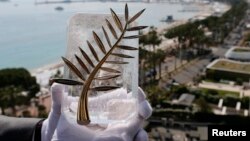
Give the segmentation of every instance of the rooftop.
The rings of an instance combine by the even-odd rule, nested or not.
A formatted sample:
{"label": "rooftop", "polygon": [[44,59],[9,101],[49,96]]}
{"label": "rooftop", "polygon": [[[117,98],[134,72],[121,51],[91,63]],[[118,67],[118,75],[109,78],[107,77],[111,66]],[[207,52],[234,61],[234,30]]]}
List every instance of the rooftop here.
{"label": "rooftop", "polygon": [[179,98],[178,100],[174,100],[173,103],[184,105],[188,106],[192,105],[193,100],[194,102],[195,96],[194,95],[188,94],[182,94]]}
{"label": "rooftop", "polygon": [[224,70],[236,72],[246,73],[250,73],[250,63],[244,62],[235,61],[231,60],[223,59],[218,59],[216,60],[207,66],[207,68],[211,69]]}
{"label": "rooftop", "polygon": [[227,51],[225,55],[226,58],[234,60],[246,61],[250,61],[250,48],[248,47],[233,47]]}
{"label": "rooftop", "polygon": [[234,48],[233,51],[236,52],[250,52],[250,48]]}

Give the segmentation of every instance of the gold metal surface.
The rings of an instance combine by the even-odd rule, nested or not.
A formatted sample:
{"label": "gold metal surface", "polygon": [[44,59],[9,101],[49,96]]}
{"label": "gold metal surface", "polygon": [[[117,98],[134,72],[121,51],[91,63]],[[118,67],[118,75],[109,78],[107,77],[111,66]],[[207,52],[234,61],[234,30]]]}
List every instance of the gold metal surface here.
{"label": "gold metal surface", "polygon": [[[123,27],[122,23],[116,13],[111,9],[111,14],[115,23],[115,24],[120,31],[120,35],[116,32],[110,22],[106,18],[106,22],[109,29],[116,41],[113,45],[111,43],[107,33],[104,27],[102,27],[103,33],[109,46],[109,50],[106,49],[103,43],[97,34],[93,30],[93,36],[95,41],[97,45],[101,50],[104,55],[103,57],[98,56],[93,46],[87,41],[88,46],[97,62],[96,66],[92,61],[89,56],[79,47],[81,53],[88,63],[92,68],[87,68],[88,65],[81,60],[79,56],[75,56],[78,62],[83,69],[89,76],[85,79],[83,75],[79,70],[72,62],[63,57],[63,61],[68,67],[81,81],[78,81],[66,79],[55,79],[51,81],[67,85],[82,85],[83,87],[79,100],[78,104],[77,115],[77,123],[83,125],[89,124],[91,122],[89,117],[88,106],[88,98],[89,92],[94,91],[107,91],[119,88],[118,86],[95,86],[91,88],[91,85],[94,79],[100,81],[108,79],[112,79],[120,76],[120,71],[113,68],[102,67],[104,63],[110,63],[120,65],[129,63],[128,62],[107,60],[111,55],[118,57],[125,58],[132,58],[134,57],[124,54],[120,54],[114,53],[115,49],[133,50],[137,50],[137,48],[124,45],[118,45],[124,39],[131,39],[138,38],[138,35],[128,36],[126,37],[124,36],[127,31],[137,31],[146,28],[146,26],[142,26],[132,27],[128,28],[129,24],[136,20],[144,11],[145,9],[142,10],[136,14],[129,20],[129,17],[128,7],[126,3],[125,8],[125,24]],[[102,77],[96,77],[96,75],[99,70],[103,70],[107,72],[112,73]]]}

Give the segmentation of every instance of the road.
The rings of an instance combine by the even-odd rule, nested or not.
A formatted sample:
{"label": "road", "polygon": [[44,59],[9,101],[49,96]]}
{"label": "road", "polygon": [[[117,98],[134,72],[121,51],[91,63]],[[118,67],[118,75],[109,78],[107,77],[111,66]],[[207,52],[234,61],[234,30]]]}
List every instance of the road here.
{"label": "road", "polygon": [[[174,79],[177,83],[184,84],[189,84],[193,82],[194,78],[202,74],[203,70],[205,70],[206,66],[210,63],[213,56],[217,58],[224,58],[224,55],[231,47],[239,45],[241,40],[242,40],[244,32],[243,31],[247,30],[245,26],[245,24],[250,22],[250,11],[246,12],[249,13],[231,32],[221,45],[215,47],[211,47],[212,49],[212,55],[209,55],[203,58],[200,58],[187,64],[174,71],[174,59],[165,60],[165,62],[162,66],[162,73],[165,79],[160,85],[165,87],[165,83],[166,81],[169,85]],[[167,77],[167,72],[173,72],[173,74],[171,77]],[[179,59],[177,62],[177,66],[181,66]]]}
{"label": "road", "polygon": [[[174,79],[177,83],[182,84],[187,84],[192,83],[194,78],[200,75],[204,71],[206,67],[211,61],[212,56],[216,56],[219,58],[224,58],[224,54],[228,51],[227,50],[236,45],[235,43],[237,42],[238,44],[241,39],[242,38],[238,38],[238,34],[242,34],[238,32],[241,31],[242,31],[244,27],[241,23],[238,27],[235,28],[238,30],[233,30],[229,35],[222,45],[215,47],[212,48],[212,55],[209,55],[203,58],[198,59],[198,61],[194,61],[194,62],[187,65],[180,70],[174,73],[175,74],[171,77],[172,79],[167,81],[169,83],[171,83],[173,79]],[[240,22],[243,23],[245,22]],[[240,35],[241,36],[243,35]]]}
{"label": "road", "polygon": [[178,83],[183,84],[187,84],[193,81],[193,79],[199,75],[201,75],[202,72],[210,62],[210,60],[207,56],[206,58],[203,58],[198,60],[193,63],[189,64],[186,66],[180,71],[173,75],[172,78]]}

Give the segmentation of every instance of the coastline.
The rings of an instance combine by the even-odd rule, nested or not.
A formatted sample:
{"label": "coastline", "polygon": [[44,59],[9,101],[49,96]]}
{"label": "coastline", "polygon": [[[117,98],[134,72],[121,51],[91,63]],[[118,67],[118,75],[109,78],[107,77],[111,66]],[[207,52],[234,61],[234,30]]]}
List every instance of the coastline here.
{"label": "coastline", "polygon": [[[220,11],[219,12],[224,13],[230,9],[231,7],[231,6],[225,3],[221,3],[217,2],[217,3],[213,5],[211,4],[198,3],[200,2],[196,3],[194,3],[194,6],[196,6],[201,10],[198,13],[191,18],[190,19],[193,19],[206,18],[210,16],[216,12],[218,12],[218,11],[215,10],[220,9]],[[161,33],[169,29],[180,25],[185,24],[190,21],[189,20],[189,19],[186,20],[178,20],[173,22],[169,24],[166,24],[158,26],[157,29],[158,32]],[[217,6],[220,5],[220,7]]]}
{"label": "coastline", "polygon": [[43,66],[36,69],[29,70],[32,76],[36,77],[36,80],[39,85],[43,87],[47,87],[49,83],[49,81],[51,78],[53,76],[58,73],[59,70],[60,74],[63,74],[64,69],[64,65],[62,61],[59,61],[57,62]]}
{"label": "coastline", "polygon": [[[64,65],[62,61],[59,61],[57,62],[46,65],[33,69],[29,70],[32,75],[33,76],[34,76],[38,79],[37,82],[41,84],[39,85],[45,85],[43,81],[47,82],[51,75],[55,74],[57,70],[60,70],[63,75],[63,67]],[[205,18],[209,16],[210,16],[216,12],[216,9],[214,5],[210,4],[207,4],[195,3],[193,4],[202,10],[196,14],[196,15],[192,17],[192,19],[201,17]],[[158,34],[159,33],[161,33],[169,29],[186,23],[190,21],[188,20],[177,20],[172,23],[168,24],[161,25],[157,27]],[[218,3],[216,4],[221,6],[219,7],[223,7],[220,12],[223,13],[224,13],[230,9],[231,7],[231,6],[224,3]],[[162,43],[165,47],[169,42],[167,41]]]}
{"label": "coastline", "polygon": [[42,66],[34,69],[29,70],[29,72],[33,75],[40,73],[41,73],[46,70],[52,70],[57,69],[61,67],[63,67],[63,65],[64,65],[62,61],[57,61],[59,62],[56,62]]}

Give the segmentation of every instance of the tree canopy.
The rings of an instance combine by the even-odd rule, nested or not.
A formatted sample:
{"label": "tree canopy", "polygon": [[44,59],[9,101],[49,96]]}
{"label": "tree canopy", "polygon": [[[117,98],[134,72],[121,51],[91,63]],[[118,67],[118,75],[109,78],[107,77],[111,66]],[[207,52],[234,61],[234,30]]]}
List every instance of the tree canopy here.
{"label": "tree canopy", "polygon": [[160,44],[162,40],[160,39],[155,27],[150,27],[150,28],[148,33],[144,35],[139,38],[139,42],[144,45],[151,45],[155,46],[153,45],[158,45]]}
{"label": "tree canopy", "polygon": [[[4,108],[11,107],[14,109],[15,105],[28,104],[30,99],[34,97],[35,97],[35,95],[40,89],[39,85],[36,82],[36,78],[32,76],[31,75],[26,69],[22,68],[15,68],[11,69],[4,69],[0,70],[0,106],[2,109],[3,112]],[[22,92],[24,92],[27,94],[22,94]]]}
{"label": "tree canopy", "polygon": [[[217,37],[214,35],[219,33],[221,39],[219,40],[221,41],[226,37],[233,28],[235,26],[239,23],[244,16],[246,12],[248,4],[244,1],[235,0],[230,2],[232,6],[232,8],[223,14],[221,17],[211,16],[203,20],[192,22],[190,22],[170,29],[163,35],[167,38],[173,38],[177,37],[181,41],[187,39],[192,41],[193,42],[201,43],[201,44],[205,43],[208,44],[210,43],[206,36],[204,35],[204,31],[199,27],[205,27],[209,29],[209,30],[213,32],[213,37]],[[216,43],[214,40],[212,43]]]}
{"label": "tree canopy", "polygon": [[25,90],[28,90],[31,86],[36,84],[36,80],[34,76],[33,78],[28,71],[26,69],[22,68],[15,68],[11,69],[4,69],[0,70],[0,77],[1,79],[0,84],[0,88],[12,85],[17,87],[21,87]]}

